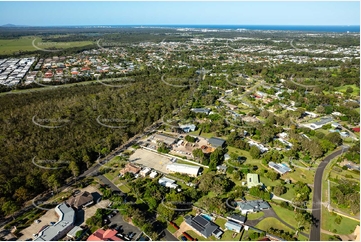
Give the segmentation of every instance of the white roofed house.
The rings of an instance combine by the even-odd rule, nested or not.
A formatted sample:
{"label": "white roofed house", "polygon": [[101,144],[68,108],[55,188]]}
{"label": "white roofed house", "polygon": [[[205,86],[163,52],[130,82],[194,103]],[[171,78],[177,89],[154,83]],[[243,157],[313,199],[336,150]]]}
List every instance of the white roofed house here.
{"label": "white roofed house", "polygon": [[163,186],[170,188],[173,188],[174,189],[178,187],[178,185],[174,183],[177,181],[167,178],[168,177],[163,177],[159,179],[158,183]]}
{"label": "white roofed house", "polygon": [[146,167],[138,173],[140,174],[140,175],[144,177],[148,175],[151,171],[152,170],[148,167]]}
{"label": "white roofed house", "polygon": [[174,173],[178,172],[183,174],[187,174],[187,175],[196,177],[199,174],[200,170],[201,167],[197,166],[182,164],[172,163],[174,164],[168,164],[166,168],[170,173]]}

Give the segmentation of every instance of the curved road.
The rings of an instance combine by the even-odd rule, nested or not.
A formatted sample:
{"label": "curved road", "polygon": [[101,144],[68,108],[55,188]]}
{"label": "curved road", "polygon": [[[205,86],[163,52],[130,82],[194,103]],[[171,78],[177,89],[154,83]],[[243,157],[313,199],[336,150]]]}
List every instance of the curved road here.
{"label": "curved road", "polygon": [[337,156],[341,154],[349,148],[348,146],[343,146],[341,150],[338,150],[327,156],[319,165],[316,171],[314,181],[313,200],[312,211],[312,215],[314,218],[315,223],[311,226],[311,228],[309,240],[312,241],[320,241],[321,216],[322,192],[322,179],[324,170],[328,163]]}

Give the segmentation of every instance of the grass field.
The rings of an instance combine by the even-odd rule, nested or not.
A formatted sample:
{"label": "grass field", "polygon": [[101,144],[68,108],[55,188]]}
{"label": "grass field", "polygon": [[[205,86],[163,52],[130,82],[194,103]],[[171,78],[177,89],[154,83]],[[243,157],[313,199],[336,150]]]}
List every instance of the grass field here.
{"label": "grass field", "polygon": [[[266,231],[271,227],[286,231],[286,232],[295,233],[295,231],[294,231],[287,226],[285,225],[281,222],[278,219],[269,217],[264,219],[254,227]],[[300,234],[298,236],[298,240],[302,241],[306,241],[309,239],[304,236]]]}
{"label": "grass field", "polygon": [[[291,211],[287,209],[280,206],[274,205],[272,203],[272,208],[276,213],[279,217],[287,223],[294,226],[295,225],[297,225],[297,222],[293,215],[293,211]],[[309,233],[308,229],[303,232]]]}
{"label": "grass field", "polygon": [[281,229],[288,232],[292,232],[292,230],[277,219],[275,218],[269,217],[262,220],[262,221],[258,223],[255,227],[264,231],[268,231],[268,229],[272,227],[274,228]]}
{"label": "grass field", "polygon": [[349,219],[349,218],[344,217],[343,216],[340,224],[335,223],[335,219],[338,215],[330,213],[326,208],[322,207],[322,229],[324,229],[331,232],[339,234],[350,234],[354,231],[356,226],[360,224],[360,223],[354,220]]}
{"label": "grass field", "polygon": [[349,87],[353,88],[352,96],[353,95],[358,95],[360,91],[359,87],[358,87],[355,85],[343,85],[345,86],[341,86],[334,89],[337,90],[339,92],[346,92],[347,88]]}
{"label": "grass field", "polygon": [[247,220],[255,220],[264,216],[264,212],[258,212],[256,213],[248,213],[247,216]]}
{"label": "grass field", "polygon": [[[34,51],[39,50],[33,46],[32,43],[35,37],[31,36],[25,36],[27,37],[22,37],[14,39],[6,39],[0,40],[0,55],[11,54],[21,51]],[[36,38],[36,40],[34,43],[38,48],[47,50],[56,48],[59,49],[63,49],[75,47],[80,47],[92,44],[94,44],[90,41],[86,41],[64,42],[42,42],[41,38]]]}

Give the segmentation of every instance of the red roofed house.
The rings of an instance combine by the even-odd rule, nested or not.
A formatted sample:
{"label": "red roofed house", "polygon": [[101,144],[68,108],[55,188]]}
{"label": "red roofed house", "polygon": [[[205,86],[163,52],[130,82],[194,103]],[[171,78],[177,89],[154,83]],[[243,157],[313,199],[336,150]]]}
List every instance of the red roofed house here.
{"label": "red roofed house", "polygon": [[53,73],[50,71],[49,71],[45,73],[45,78],[49,78],[53,77]]}
{"label": "red roofed house", "polygon": [[123,241],[123,240],[116,236],[117,232],[116,230],[109,229],[105,230],[101,229],[99,229],[96,231],[91,235],[89,237],[87,240],[88,241]]}
{"label": "red roofed house", "polygon": [[360,127],[356,127],[351,129],[354,131],[355,132],[360,132]]}

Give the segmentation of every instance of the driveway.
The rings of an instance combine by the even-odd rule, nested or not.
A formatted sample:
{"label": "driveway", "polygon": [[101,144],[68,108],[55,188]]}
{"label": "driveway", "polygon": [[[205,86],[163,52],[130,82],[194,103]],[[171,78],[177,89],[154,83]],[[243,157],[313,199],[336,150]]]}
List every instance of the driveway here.
{"label": "driveway", "polygon": [[131,232],[135,232],[137,234],[130,240],[135,240],[141,235],[141,231],[136,227],[133,225],[132,225],[125,221],[119,213],[118,212],[115,216],[110,219],[111,223],[108,225],[111,226],[115,224],[121,226],[121,228],[120,230],[122,235],[127,235]]}

